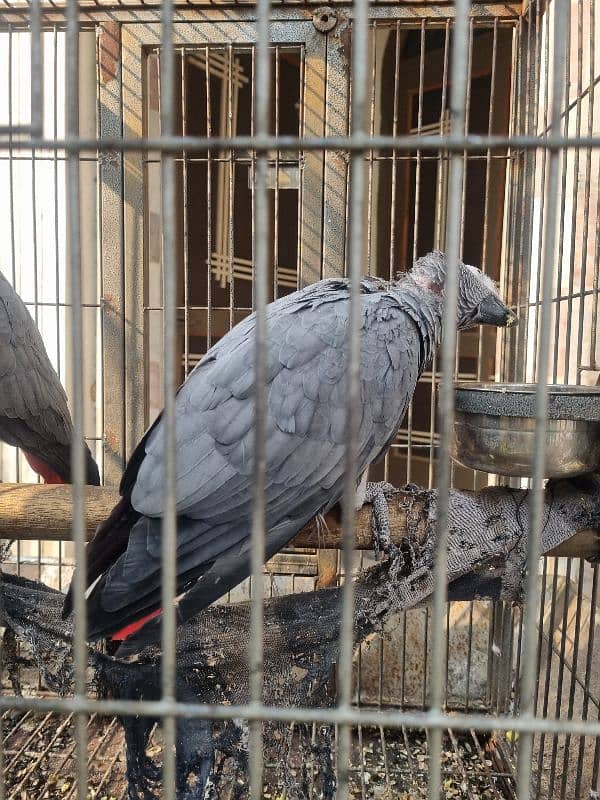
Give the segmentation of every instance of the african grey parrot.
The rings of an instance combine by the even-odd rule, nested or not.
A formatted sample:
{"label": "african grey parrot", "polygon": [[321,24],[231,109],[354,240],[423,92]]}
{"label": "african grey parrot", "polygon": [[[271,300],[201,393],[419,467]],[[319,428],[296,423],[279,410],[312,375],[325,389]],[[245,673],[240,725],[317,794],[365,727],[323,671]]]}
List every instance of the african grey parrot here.
{"label": "african grey parrot", "polygon": [[[49,359],[40,333],[27,308],[6,278],[0,272],[0,440],[21,449],[32,468],[48,483],[71,483],[70,448],[73,427],[65,392]],[[96,486],[100,483],[98,467],[86,445],[86,483]]]}
{"label": "african grey parrot", "polygon": [[[179,594],[178,619],[182,622],[216,600],[249,575],[254,456],[253,406],[255,322],[254,314],[236,326],[206,353],[181,387],[176,397],[176,507],[178,518],[176,565]],[[308,522],[337,504],[343,493],[346,439],[349,291],[347,280],[329,278],[273,302],[268,307],[266,454],[266,557],[271,558]],[[361,326],[360,423],[357,474],[362,475],[373,461],[384,454],[395,438],[420,375],[440,340],[446,261],[443,253],[433,252],[417,261],[409,275],[390,283],[366,277],[361,284]],[[111,635],[118,639],[134,632],[144,622],[143,627],[121,649],[158,636],[159,620],[145,621],[158,613],[161,587],[161,520],[164,482],[164,427],[159,417],[147,432],[129,462],[120,487],[122,498],[88,546],[88,635],[91,640]],[[517,318],[500,300],[494,283],[476,268],[460,264],[458,326],[461,330],[478,324],[508,325]],[[65,615],[72,609],[70,592],[65,603]]]}

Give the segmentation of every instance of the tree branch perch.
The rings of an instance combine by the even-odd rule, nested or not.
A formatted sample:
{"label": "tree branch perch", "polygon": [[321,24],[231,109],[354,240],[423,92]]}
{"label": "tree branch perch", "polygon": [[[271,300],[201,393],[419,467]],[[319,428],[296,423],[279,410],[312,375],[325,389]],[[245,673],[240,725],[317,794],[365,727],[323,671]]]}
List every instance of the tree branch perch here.
{"label": "tree branch perch", "polygon": [[[72,523],[72,495],[70,485],[0,484],[0,531],[3,537],[24,540],[70,540]],[[570,522],[571,535],[544,551],[549,555],[600,559],[600,521],[596,521],[594,509],[600,514],[600,479],[596,476],[579,479],[549,483],[546,492],[549,518],[559,513]],[[400,544],[407,534],[407,515],[411,535],[418,539],[424,537],[429,518],[428,508],[436,499],[436,492],[398,490],[398,495],[390,503],[390,522],[393,542]],[[461,508],[488,505],[491,498],[499,510],[493,522],[498,526],[503,524],[504,511],[517,506],[522,511],[527,505],[527,490],[517,490],[506,487],[489,487],[479,491],[452,490],[454,524],[468,526],[470,521],[461,519]],[[297,547],[340,548],[342,539],[340,517],[334,511],[325,516],[326,526],[308,525],[292,541]],[[85,487],[85,526],[89,540],[100,522],[106,518],[119,498],[116,488]],[[370,506],[366,504],[355,516],[355,548],[361,550],[372,549],[371,517]]]}

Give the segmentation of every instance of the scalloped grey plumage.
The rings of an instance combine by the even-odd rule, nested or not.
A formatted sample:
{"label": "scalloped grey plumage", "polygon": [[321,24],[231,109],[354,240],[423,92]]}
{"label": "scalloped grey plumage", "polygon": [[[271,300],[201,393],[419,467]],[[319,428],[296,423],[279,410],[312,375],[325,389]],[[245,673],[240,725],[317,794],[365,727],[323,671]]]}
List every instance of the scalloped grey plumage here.
{"label": "scalloped grey plumage", "polygon": [[[48,467],[67,484],[71,479],[70,450],[73,427],[65,392],[49,359],[40,333],[28,309],[4,275],[0,272],[0,440],[19,448]],[[86,445],[86,479],[88,484],[99,485],[98,468]]]}
{"label": "scalloped grey plumage", "polygon": [[[347,280],[330,279],[309,286],[267,306],[268,325],[266,447],[266,556],[271,557],[317,514],[326,512],[340,500],[343,491],[346,431],[349,292]],[[207,353],[179,390],[176,401],[177,441],[176,506],[178,517],[177,571],[179,590],[187,592],[178,604],[178,618],[187,620],[249,575],[254,455],[253,407],[255,319],[252,315],[234,328]],[[366,277],[361,284],[361,354],[358,474],[386,452],[403,420],[418,379],[440,339],[446,257],[433,252],[418,261],[410,273],[394,283]],[[108,635],[157,607],[160,599],[161,520],[164,480],[164,429],[159,419],[145,436],[126,471],[121,488],[124,499],[90,545],[88,583],[95,582],[88,596],[89,634],[92,639]],[[458,324],[463,328],[478,323],[476,308],[491,292],[498,303],[495,285],[475,268],[460,265]],[[126,643],[130,649],[159,630],[157,621],[148,623]]]}

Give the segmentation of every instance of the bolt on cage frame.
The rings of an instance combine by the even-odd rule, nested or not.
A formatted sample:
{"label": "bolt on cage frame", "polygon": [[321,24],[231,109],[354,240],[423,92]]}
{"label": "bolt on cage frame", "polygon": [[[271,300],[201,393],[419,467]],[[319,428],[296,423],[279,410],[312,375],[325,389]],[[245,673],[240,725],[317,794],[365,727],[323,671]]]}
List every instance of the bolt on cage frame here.
{"label": "bolt on cage frame", "polygon": [[[224,720],[244,717],[250,721],[250,796],[260,798],[262,790],[261,720],[332,723],[338,726],[338,797],[348,794],[351,725],[427,728],[430,736],[429,798],[440,797],[442,733],[445,729],[519,731],[517,797],[530,797],[534,734],[600,737],[600,721],[542,718],[535,714],[540,603],[537,576],[541,536],[547,387],[550,372],[550,348],[553,263],[561,246],[558,235],[565,210],[560,206],[561,158],[567,149],[597,151],[600,141],[591,126],[586,134],[572,134],[564,119],[569,4],[564,0],[552,0],[552,44],[545,49],[547,117],[541,136],[532,118],[526,118],[523,127],[506,135],[468,133],[467,125],[470,18],[469,0],[456,0],[452,10],[454,43],[448,68],[451,86],[449,129],[433,135],[375,135],[368,126],[368,55],[369,3],[355,0],[350,10],[352,37],[350,132],[344,135],[280,136],[269,133],[270,46],[274,42],[272,12],[281,6],[260,0],[246,12],[256,31],[254,129],[251,135],[193,136],[174,133],[178,9],[171,0],[160,3],[160,136],[148,137],[141,131],[128,135],[102,129],[99,137],[80,136],[78,80],[80,16],[90,5],[67,0],[65,14],[67,95],[65,136],[62,140],[42,135],[42,2],[30,0],[27,17],[31,32],[31,124],[0,127],[0,136],[10,135],[12,149],[28,151],[63,150],[66,155],[69,278],[71,295],[73,448],[73,538],[78,569],[75,586],[75,693],[73,698],[0,697],[0,708],[73,713],[76,722],[77,798],[87,797],[86,723],[89,714],[131,714],[161,717],[164,737],[163,797],[175,798],[175,723],[177,716]],[[431,637],[432,645],[429,711],[355,709],[352,705],[352,581],[345,581],[336,709],[269,708],[262,705],[262,570],[264,551],[264,526],[265,310],[268,294],[268,172],[270,151],[297,150],[321,162],[340,149],[349,153],[348,264],[351,292],[347,465],[344,498],[343,572],[351,574],[357,426],[359,333],[359,283],[363,270],[365,200],[367,193],[367,153],[377,149],[392,149],[398,153],[447,153],[449,162],[445,246],[449,267],[444,323],[446,334],[441,351],[442,379],[439,390],[438,532]],[[487,155],[508,150],[519,155],[523,195],[532,186],[535,155],[543,152],[545,221],[540,230],[540,277],[535,305],[538,336],[536,355],[536,457],[530,508],[529,567],[522,629],[520,716],[468,713],[457,716],[444,712],[444,686],[447,518],[451,471],[449,448],[454,416],[453,389],[456,355],[455,316],[458,260],[462,249],[462,206],[466,154],[485,151]],[[83,426],[83,338],[80,205],[80,157],[89,151],[108,154],[114,151],[136,161],[151,150],[160,154],[162,210],[165,446],[166,469],[163,555],[162,700],[154,701],[97,700],[86,697],[85,560]],[[249,653],[251,702],[243,706],[209,706],[175,701],[175,583],[174,556],[176,540],[175,501],[176,277],[176,153],[251,151],[254,170],[253,197],[254,306],[257,313],[256,360],[256,457],[252,545],[253,594]],[[509,249],[515,264],[532,262],[522,254],[527,246],[526,220],[519,232],[512,228]],[[523,67],[527,93],[531,74],[540,68],[532,48]],[[518,375],[517,358],[503,349],[503,371]],[[0,798],[6,788],[0,778]],[[579,338],[584,320],[581,312]]]}

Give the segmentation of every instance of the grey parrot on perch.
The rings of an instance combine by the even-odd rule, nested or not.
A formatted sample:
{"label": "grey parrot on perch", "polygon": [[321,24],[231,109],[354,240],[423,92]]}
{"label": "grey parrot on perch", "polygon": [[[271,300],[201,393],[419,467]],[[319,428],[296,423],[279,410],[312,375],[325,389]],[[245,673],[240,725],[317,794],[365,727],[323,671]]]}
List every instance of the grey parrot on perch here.
{"label": "grey parrot on perch", "polygon": [[[26,306],[5,277],[0,272],[0,440],[21,449],[32,469],[48,483],[71,483],[70,449],[73,427],[65,392],[49,359],[40,333]],[[98,467],[85,444],[86,482],[91,485],[100,485]]]}
{"label": "grey parrot on perch", "polygon": [[[254,457],[254,373],[255,315],[237,325],[206,354],[181,387],[176,397],[176,479],[177,547],[178,621],[187,620],[249,576]],[[323,280],[268,305],[266,453],[266,558],[274,556],[310,519],[331,509],[343,495],[348,387],[349,285],[345,279]],[[120,488],[122,499],[88,545],[88,638],[128,638],[119,653],[134,650],[159,637],[160,619],[148,620],[159,613],[161,586],[161,520],[164,483],[164,428],[160,416],[147,432],[129,461]],[[385,454],[399,429],[421,373],[441,339],[446,257],[435,251],[418,260],[409,274],[392,283],[368,277],[361,282],[361,337],[360,418],[357,475],[365,474],[370,464]],[[458,328],[463,329],[480,324],[507,326],[517,318],[499,298],[495,284],[475,267],[459,264]],[[66,616],[72,608],[71,591],[63,608]]]}

